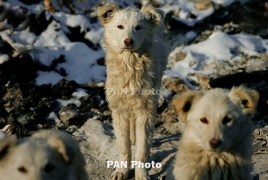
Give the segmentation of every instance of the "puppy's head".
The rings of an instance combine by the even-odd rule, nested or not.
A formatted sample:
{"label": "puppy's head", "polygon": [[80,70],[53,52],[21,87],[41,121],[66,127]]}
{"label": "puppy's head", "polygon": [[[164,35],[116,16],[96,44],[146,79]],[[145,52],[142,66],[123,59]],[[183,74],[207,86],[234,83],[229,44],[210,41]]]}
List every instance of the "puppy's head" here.
{"label": "puppy's head", "polygon": [[120,11],[116,4],[111,4],[107,5],[98,7],[98,14],[100,22],[105,28],[105,42],[107,45],[111,45],[121,50],[125,50],[134,51],[139,49],[146,39],[146,38],[151,41],[148,37],[152,37],[153,29],[159,25],[162,21],[164,14],[162,11],[151,6],[145,6],[140,10],[136,8],[127,8]]}
{"label": "puppy's head", "polygon": [[73,151],[67,150],[63,142],[59,139],[49,139],[47,143],[43,138],[35,138],[31,137],[20,140],[14,139],[5,139],[0,142],[0,153],[2,157],[0,159],[1,177],[2,173],[6,179],[15,180],[15,179],[26,180],[52,180],[50,179],[58,180],[65,179],[67,180],[76,179],[74,171],[71,165],[74,157]]}
{"label": "puppy's head", "polygon": [[188,133],[189,137],[193,137],[188,141],[194,141],[205,149],[212,152],[218,152],[227,151],[243,141],[244,139],[243,134],[251,134],[251,124],[250,119],[254,114],[259,97],[258,92],[241,87],[234,87],[229,91],[221,89],[214,89],[202,94],[198,92],[188,92],[181,96],[179,96],[172,101],[180,118],[186,122],[186,128],[184,133]]}

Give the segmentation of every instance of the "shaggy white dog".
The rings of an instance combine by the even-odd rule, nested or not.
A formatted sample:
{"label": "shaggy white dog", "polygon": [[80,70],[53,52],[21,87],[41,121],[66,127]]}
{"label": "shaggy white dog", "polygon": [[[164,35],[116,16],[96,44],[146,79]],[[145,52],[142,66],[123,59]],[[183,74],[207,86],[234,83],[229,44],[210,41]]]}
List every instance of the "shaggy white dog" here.
{"label": "shaggy white dog", "polygon": [[18,139],[14,136],[7,137],[1,140],[0,141],[0,180],[87,180],[88,176],[85,169],[85,161],[81,153],[77,142],[68,134],[61,131],[44,130],[36,134],[32,137],[22,139]]}
{"label": "shaggy white dog", "polygon": [[251,120],[258,102],[259,96],[258,92],[241,87],[234,87],[229,91],[221,89],[213,89],[203,94],[191,91],[175,98],[173,103],[178,113],[180,118],[186,120],[186,127],[180,140],[176,157],[174,164],[168,174],[168,180],[244,180],[251,180],[251,160],[253,137]]}
{"label": "shaggy white dog", "polygon": [[[128,161],[128,168],[119,168],[114,171],[111,178],[116,180],[127,179],[130,167],[131,153],[131,143],[136,145],[135,161],[144,163],[148,161],[155,121],[158,98],[158,91],[161,85],[161,80],[162,74],[166,67],[168,52],[160,37],[163,33],[163,24],[162,22],[163,12],[150,6],[143,7],[141,10],[136,8],[127,8],[120,11],[116,4],[109,5],[98,7],[98,15],[101,23],[105,28],[104,39],[106,51],[107,78],[106,85],[106,94],[110,109],[112,110],[113,124],[118,148],[120,152],[119,161]],[[135,179],[148,179],[148,171],[144,168],[135,168]]]}

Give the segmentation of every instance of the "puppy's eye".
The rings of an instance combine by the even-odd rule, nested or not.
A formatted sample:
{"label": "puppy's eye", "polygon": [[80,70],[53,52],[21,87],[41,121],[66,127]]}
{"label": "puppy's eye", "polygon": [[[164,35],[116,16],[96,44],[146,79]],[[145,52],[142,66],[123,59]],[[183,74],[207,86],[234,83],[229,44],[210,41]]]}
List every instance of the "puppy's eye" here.
{"label": "puppy's eye", "polygon": [[120,29],[124,29],[125,28],[121,25],[116,26]]}
{"label": "puppy's eye", "polygon": [[25,167],[24,166],[20,166],[19,168],[18,166],[18,171],[22,173],[27,173],[27,171]]}
{"label": "puppy's eye", "polygon": [[205,124],[209,123],[208,122],[208,120],[204,117],[200,119],[201,122]]}
{"label": "puppy's eye", "polygon": [[50,163],[49,163],[45,165],[47,166],[44,167],[44,171],[47,173],[49,173],[54,170],[55,167],[53,167],[55,166]]}
{"label": "puppy's eye", "polygon": [[135,27],[135,30],[139,30],[143,28],[139,25]]}
{"label": "puppy's eye", "polygon": [[224,124],[226,124],[232,121],[232,118],[226,117],[225,116],[222,122]]}

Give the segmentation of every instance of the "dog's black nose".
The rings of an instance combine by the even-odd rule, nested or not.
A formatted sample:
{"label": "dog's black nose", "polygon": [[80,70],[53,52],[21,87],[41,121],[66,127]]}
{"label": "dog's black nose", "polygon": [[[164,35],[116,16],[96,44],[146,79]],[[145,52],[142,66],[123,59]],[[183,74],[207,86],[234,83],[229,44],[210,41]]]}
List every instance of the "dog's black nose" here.
{"label": "dog's black nose", "polygon": [[209,141],[210,146],[214,149],[216,149],[220,146],[221,142],[221,140],[216,140],[218,139],[214,138]]}
{"label": "dog's black nose", "polygon": [[127,46],[131,46],[133,44],[133,40],[129,38],[126,38],[124,41],[125,45]]}

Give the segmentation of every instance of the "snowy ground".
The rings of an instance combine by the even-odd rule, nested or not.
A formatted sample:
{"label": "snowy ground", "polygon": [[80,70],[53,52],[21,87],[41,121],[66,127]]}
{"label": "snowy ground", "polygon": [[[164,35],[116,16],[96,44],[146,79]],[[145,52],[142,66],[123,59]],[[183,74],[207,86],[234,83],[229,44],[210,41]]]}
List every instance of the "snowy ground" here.
{"label": "snowy ground", "polygon": [[[29,53],[34,60],[36,62],[47,68],[40,69],[37,73],[37,77],[31,82],[37,85],[50,84],[54,85],[62,78],[75,81],[79,84],[86,84],[92,82],[105,82],[106,76],[106,67],[98,62],[106,56],[101,46],[104,30],[96,20],[96,8],[100,1],[75,1],[74,6],[77,12],[70,14],[71,10],[64,6],[60,6],[56,1],[52,1],[57,12],[53,13],[46,11],[42,3],[27,5],[17,0],[8,0],[0,3],[13,11],[17,11],[21,6],[27,8],[31,14],[38,15],[44,10],[46,19],[51,21],[46,29],[42,33],[38,35],[32,32],[27,28],[23,30],[16,31],[16,27],[11,27],[15,31],[10,31],[10,25],[8,21],[0,22],[1,27],[9,27],[0,31],[0,35],[1,39],[9,43],[14,50],[12,54],[1,53],[0,48],[0,66],[19,54],[24,53]],[[223,31],[223,26],[217,26],[204,41],[198,43],[190,44],[185,43],[183,47],[179,41],[171,46],[171,42],[178,39],[181,35],[173,35],[171,40],[167,40],[171,52],[168,61],[168,67],[164,74],[163,79],[178,78],[184,82],[189,89],[196,89],[205,90],[209,84],[204,83],[200,77],[211,78],[215,78],[234,73],[241,72],[241,68],[246,72],[252,72],[262,70],[267,70],[268,40],[254,35],[242,32],[238,34],[229,34]],[[102,122],[93,118],[88,120],[80,129],[75,129],[73,134],[80,143],[87,162],[87,168],[91,179],[107,179],[113,169],[106,169],[106,160],[116,160],[118,153],[115,145],[112,126],[111,122]],[[213,5],[203,10],[197,10],[195,7],[195,1],[177,0],[159,1],[157,2],[166,14],[172,12],[174,19],[193,28],[183,35],[185,40],[181,42],[189,42],[196,38],[199,34],[195,27],[196,24],[202,24],[204,20],[213,14],[217,6],[227,7],[235,0],[212,0]],[[151,160],[162,163],[162,168],[158,169],[151,169],[150,174],[152,179],[160,179],[165,175],[165,171],[170,164],[174,155],[180,133],[182,133],[184,124],[179,123],[167,123],[160,119],[161,128],[157,128],[155,133]],[[261,180],[268,179],[268,159],[267,155],[258,155],[253,156],[254,172],[258,174]],[[88,95],[87,89],[79,88],[72,94],[72,98],[68,100],[58,99],[60,108],[72,103],[79,107],[81,103],[80,98]],[[76,41],[69,38],[73,33],[71,30],[77,28],[83,41]],[[59,113],[50,112],[48,119],[54,119],[57,123],[61,122]],[[121,0],[117,2],[122,6],[133,6],[139,1],[127,1]],[[64,60],[53,65],[55,59],[59,59],[64,55]],[[90,10],[86,17],[83,12],[86,10]],[[140,4],[145,4],[149,1],[143,0]],[[98,103],[104,103],[101,98]],[[133,171],[130,176],[133,178]],[[263,123],[261,127],[266,126]]]}

